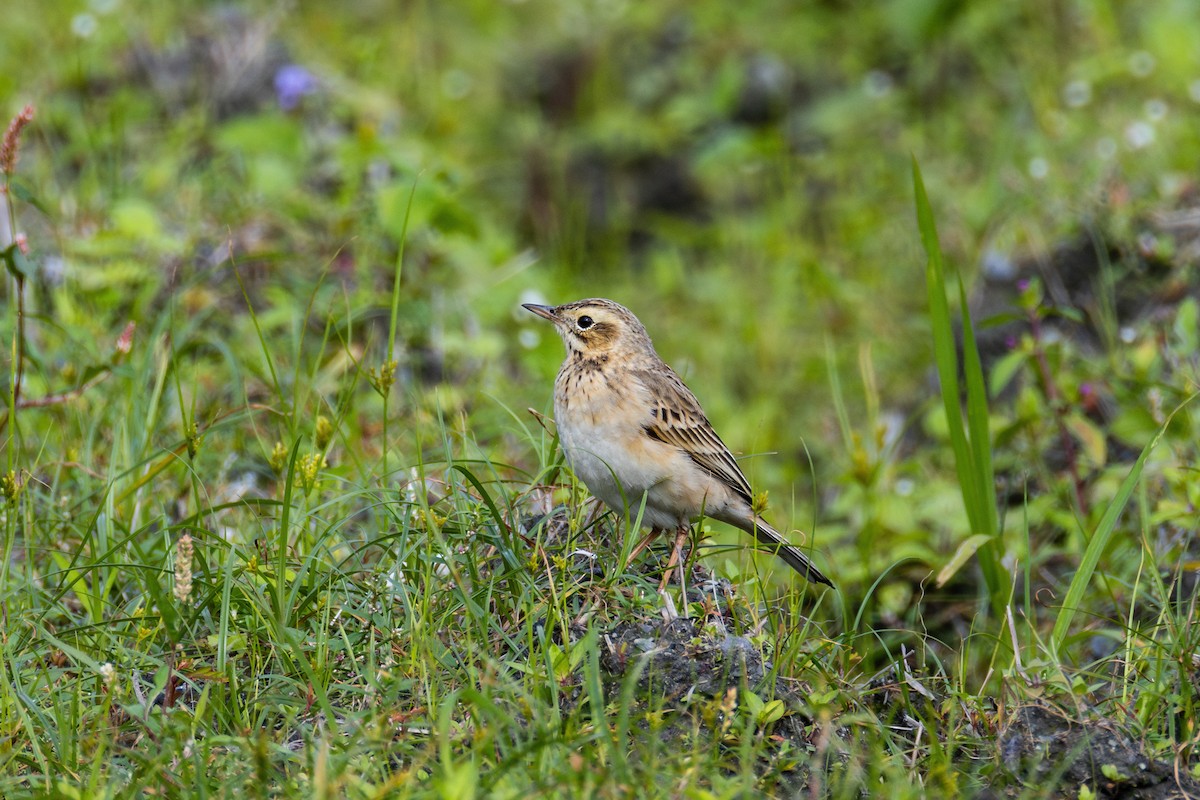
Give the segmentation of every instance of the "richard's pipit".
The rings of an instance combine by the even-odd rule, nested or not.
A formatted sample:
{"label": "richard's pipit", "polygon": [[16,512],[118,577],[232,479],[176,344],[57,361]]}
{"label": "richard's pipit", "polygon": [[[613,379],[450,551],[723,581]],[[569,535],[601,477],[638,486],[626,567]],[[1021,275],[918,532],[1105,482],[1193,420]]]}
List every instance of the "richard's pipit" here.
{"label": "richard's pipit", "polygon": [[751,533],[760,544],[810,580],[833,586],[800,550],[792,546],[754,511],[751,487],[732,454],[715,432],[692,392],[658,355],[642,323],[624,307],[607,299],[587,299],[554,307],[530,304],[523,307],[555,324],[568,352],[555,381],[554,408],[557,429],[568,463],[590,491],[617,512],[635,514],[645,496],[643,523],[651,528],[651,535],[633,549],[630,560],[663,529],[677,532],[663,585],[677,562],[692,519],[703,514]]}

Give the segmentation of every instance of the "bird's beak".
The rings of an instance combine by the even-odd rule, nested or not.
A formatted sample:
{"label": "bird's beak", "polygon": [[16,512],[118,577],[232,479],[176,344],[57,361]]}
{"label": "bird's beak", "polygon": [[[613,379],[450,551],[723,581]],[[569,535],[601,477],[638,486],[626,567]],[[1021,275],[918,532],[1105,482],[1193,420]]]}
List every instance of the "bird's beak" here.
{"label": "bird's beak", "polygon": [[560,320],[554,312],[555,308],[551,306],[533,304],[523,304],[522,307],[535,314],[553,322],[557,322]]}

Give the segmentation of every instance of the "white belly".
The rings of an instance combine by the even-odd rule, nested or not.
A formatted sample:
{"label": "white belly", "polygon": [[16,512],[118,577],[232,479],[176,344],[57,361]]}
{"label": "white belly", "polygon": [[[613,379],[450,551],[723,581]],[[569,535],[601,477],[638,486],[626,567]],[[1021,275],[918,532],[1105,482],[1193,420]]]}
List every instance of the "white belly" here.
{"label": "white belly", "polygon": [[568,404],[556,403],[556,425],[567,462],[591,492],[617,513],[636,519],[644,501],[641,524],[646,527],[672,529],[684,524],[700,513],[699,502],[687,502],[686,498],[701,496],[706,478],[682,451],[653,440],[642,431],[638,421],[644,416],[649,420],[650,404],[638,387],[608,388],[601,378],[588,375],[581,378],[578,385],[572,380],[572,401]]}
{"label": "white belly", "polygon": [[636,508],[640,502],[641,496],[664,479],[662,470],[652,465],[631,459],[628,450],[621,442],[621,433],[601,426],[581,428],[570,426],[560,430],[561,442],[568,462],[575,473],[591,492],[615,510],[623,511],[626,505]]}

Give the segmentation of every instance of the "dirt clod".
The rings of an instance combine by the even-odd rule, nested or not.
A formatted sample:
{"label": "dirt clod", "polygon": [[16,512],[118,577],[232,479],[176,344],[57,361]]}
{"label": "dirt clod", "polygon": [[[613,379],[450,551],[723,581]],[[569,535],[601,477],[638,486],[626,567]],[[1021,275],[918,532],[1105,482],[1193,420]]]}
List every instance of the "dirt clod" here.
{"label": "dirt clod", "polygon": [[1029,706],[1020,709],[1000,735],[999,752],[1004,769],[1029,787],[1056,787],[1055,797],[1078,797],[1080,787],[1086,784],[1099,797],[1157,800],[1195,796],[1200,786],[1182,774],[1178,783],[1171,765],[1148,756],[1139,744],[1108,722],[1080,722],[1069,719],[1056,710],[1039,706]]}
{"label": "dirt clod", "polygon": [[730,634],[706,632],[695,620],[679,618],[666,622],[623,622],[606,635],[600,666],[613,677],[622,678],[636,665],[643,669],[638,679],[639,688],[655,687],[655,694],[670,700],[697,693],[714,697],[729,687],[748,686],[752,688],[761,681],[769,667],[753,643],[744,637]]}

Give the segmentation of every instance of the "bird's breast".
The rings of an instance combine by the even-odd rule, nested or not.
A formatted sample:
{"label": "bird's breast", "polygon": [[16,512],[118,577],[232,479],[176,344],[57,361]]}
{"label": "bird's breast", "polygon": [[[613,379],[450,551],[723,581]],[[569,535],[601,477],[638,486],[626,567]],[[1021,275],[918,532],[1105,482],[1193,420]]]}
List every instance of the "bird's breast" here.
{"label": "bird's breast", "polygon": [[576,365],[567,364],[556,380],[555,403],[555,418],[561,444],[572,469],[594,494],[610,506],[619,509],[623,507],[622,495],[632,503],[651,486],[661,481],[666,474],[661,459],[645,458],[643,440],[650,442],[639,427],[646,403],[638,398],[644,392],[636,382],[607,370],[570,368]]}
{"label": "bird's breast", "polygon": [[571,468],[593,494],[615,511],[636,513],[645,495],[644,525],[671,529],[697,514],[716,486],[712,478],[697,467],[683,450],[651,438],[643,429],[652,414],[649,393],[633,376],[623,377],[615,371],[569,369],[567,364],[556,379],[555,417],[561,445]]}

